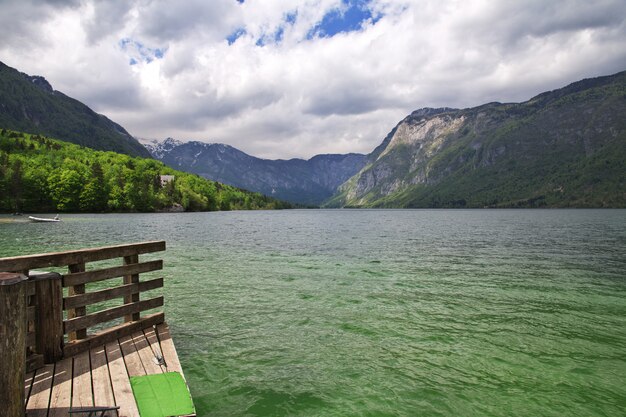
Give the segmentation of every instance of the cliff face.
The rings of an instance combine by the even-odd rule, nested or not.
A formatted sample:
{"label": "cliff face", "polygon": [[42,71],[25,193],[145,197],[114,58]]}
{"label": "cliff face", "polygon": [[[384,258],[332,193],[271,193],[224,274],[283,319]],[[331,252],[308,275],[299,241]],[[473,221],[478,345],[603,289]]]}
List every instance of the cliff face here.
{"label": "cliff face", "polygon": [[182,142],[169,138],[162,142],[156,141],[144,143],[153,156],[174,168],[197,174],[209,179],[260,193],[283,200],[306,205],[318,205],[334,194],[339,186],[362,168],[365,162],[365,156],[360,154],[334,155],[318,155],[308,160],[299,159],[283,160],[267,160],[254,157],[228,145],[197,142]]}
{"label": "cliff face", "polygon": [[40,76],[31,76],[22,73],[0,62],[0,127],[36,134],[41,134],[95,149],[122,153],[134,156],[150,157],[144,147],[121,126],[102,115],[94,112],[84,104],[53,89],[46,79]]}
{"label": "cliff face", "polygon": [[491,103],[468,109],[423,109],[416,111],[400,122],[369,156],[365,167],[339,188],[339,192],[328,202],[328,206],[387,207],[529,207],[544,206],[567,207],[625,207],[626,118],[626,71],[610,76],[580,81],[562,89],[541,94],[524,103]]}

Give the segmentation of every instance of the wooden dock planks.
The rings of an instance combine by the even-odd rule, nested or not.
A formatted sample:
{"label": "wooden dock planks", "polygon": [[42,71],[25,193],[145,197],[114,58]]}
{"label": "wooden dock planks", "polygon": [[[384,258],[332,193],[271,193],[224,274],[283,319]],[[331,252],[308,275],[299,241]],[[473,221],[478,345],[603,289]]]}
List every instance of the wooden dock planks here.
{"label": "wooden dock planks", "polygon": [[[27,416],[47,416],[68,415],[72,409],[81,408],[117,406],[121,407],[116,416],[138,416],[130,381],[131,377],[165,372],[169,370],[180,370],[180,365],[170,337],[165,326],[159,336],[155,326],[164,322],[163,311],[145,315],[145,311],[163,306],[163,296],[143,300],[139,293],[163,287],[163,277],[141,282],[138,274],[163,269],[163,260],[140,260],[139,255],[165,250],[165,241],[154,241],[64,252],[32,255],[0,259],[0,271],[17,271],[23,274],[31,273],[28,281],[23,284],[26,309],[20,308],[25,319],[14,322],[27,323],[24,342],[27,358],[9,362],[17,365],[14,380],[0,384],[9,385],[11,390],[1,389],[11,394],[1,398],[20,412],[25,407]],[[52,267],[67,268],[69,272],[62,275],[54,273],[38,274],[32,269]],[[92,308],[88,306],[123,297],[124,304]],[[123,258],[123,266],[111,266],[92,263]],[[114,279],[92,291],[86,283]],[[115,320],[116,324],[100,325]],[[161,346],[159,337],[163,339],[165,348]],[[21,348],[12,351],[23,353]],[[118,285],[122,276],[124,284]],[[125,322],[118,323],[122,316]]]}
{"label": "wooden dock planks", "polygon": [[35,373],[33,370],[32,372],[28,372],[25,377],[24,389],[25,391],[25,404],[27,404],[29,397],[32,385],[34,379]]}
{"label": "wooden dock planks", "polygon": [[146,373],[142,363],[135,347],[133,339],[131,336],[125,336],[119,339],[120,347],[123,355],[126,368],[130,377],[135,376],[146,375]]}
{"label": "wooden dock planks", "polygon": [[[167,325],[161,325],[136,332],[131,336],[125,336],[103,345],[62,360],[53,365],[47,365],[33,373],[27,374],[24,387],[27,399],[27,417],[44,417],[67,416],[70,407],[106,406],[119,406],[118,417],[140,417],[130,383],[130,376],[176,371],[183,373]],[[160,366],[155,359],[162,355],[168,367]]]}
{"label": "wooden dock planks", "polygon": [[133,340],[138,354],[141,361],[146,374],[155,374],[162,373],[162,370],[155,359],[156,358],[152,349],[147,339],[142,331],[140,331],[133,334]]}
{"label": "wooden dock planks", "polygon": [[169,327],[165,322],[156,326],[157,333],[164,358],[166,363],[167,371],[170,372],[174,371],[179,372],[184,375],[182,372],[182,368],[180,364],[176,350],[169,331]]}
{"label": "wooden dock planks", "polygon": [[49,412],[48,417],[58,417],[67,416],[71,404],[72,384],[73,358],[67,358],[60,361],[55,364],[53,385],[50,400]]}
{"label": "wooden dock planks", "polygon": [[53,379],[54,365],[46,365],[37,370],[33,381],[29,398],[27,404],[27,408],[26,417],[43,417],[47,416]]}
{"label": "wooden dock planks", "polygon": [[111,379],[116,405],[120,406],[119,417],[139,417],[139,414],[130,384],[129,377],[119,343],[117,341],[106,344],[106,352]]}
{"label": "wooden dock planks", "polygon": [[79,354],[74,357],[73,375],[72,384],[72,399],[71,404],[72,408],[90,407],[94,405],[93,402],[92,383],[90,365],[89,351],[86,351]]}
{"label": "wooden dock planks", "polygon": [[145,336],[151,348],[155,358],[162,372],[167,372],[167,369],[165,365],[165,361],[163,355],[159,342],[155,327],[150,327],[152,328],[147,328],[143,330]]}
{"label": "wooden dock planks", "polygon": [[91,371],[94,401],[94,406],[114,406],[115,404],[109,369],[106,356],[105,345],[90,349]]}

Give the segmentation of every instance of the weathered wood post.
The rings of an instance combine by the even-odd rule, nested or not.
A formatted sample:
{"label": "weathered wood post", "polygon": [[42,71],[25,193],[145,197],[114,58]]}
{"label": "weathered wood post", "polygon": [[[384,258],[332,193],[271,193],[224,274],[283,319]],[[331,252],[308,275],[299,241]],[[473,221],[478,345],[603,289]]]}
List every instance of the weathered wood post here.
{"label": "weathered wood post", "polygon": [[57,273],[32,271],[28,279],[35,282],[37,306],[36,329],[37,352],[43,354],[45,363],[53,363],[61,359],[63,354],[63,298],[61,275]]}
{"label": "weathered wood post", "polygon": [[1,414],[10,417],[23,417],[25,412],[24,406],[25,398],[24,387],[26,360],[26,352],[25,348],[27,328],[26,294],[24,282],[28,278],[22,274],[12,273],[0,273],[0,388],[0,405],[3,409]]}

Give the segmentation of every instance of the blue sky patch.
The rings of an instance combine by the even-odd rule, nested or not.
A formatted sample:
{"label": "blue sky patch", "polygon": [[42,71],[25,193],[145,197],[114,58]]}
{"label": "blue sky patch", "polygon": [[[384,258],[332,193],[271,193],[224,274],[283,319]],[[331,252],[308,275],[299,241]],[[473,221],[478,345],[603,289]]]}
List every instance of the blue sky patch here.
{"label": "blue sky patch", "polygon": [[246,30],[243,28],[239,28],[229,35],[227,37],[228,44],[231,45],[238,39],[242,36],[246,34]]}
{"label": "blue sky patch", "polygon": [[282,26],[280,26],[274,34],[274,42],[276,43],[280,43],[283,39],[284,31],[284,27]]}
{"label": "blue sky patch", "polygon": [[[292,26],[295,24],[297,17],[297,11],[292,13],[288,13],[284,15],[284,20],[280,26],[276,29],[274,33],[265,33],[255,42],[255,46],[262,47],[269,43],[273,43],[277,44],[281,43],[284,37],[285,28],[289,25]],[[230,46],[238,37],[245,33],[245,29],[241,28],[243,29],[239,29],[232,34],[227,37]]]}
{"label": "blue sky patch", "polygon": [[165,55],[167,48],[150,48],[138,41],[128,38],[123,38],[118,43],[121,49],[130,56],[129,65],[135,65],[141,62],[149,63],[157,59],[162,59]]}
{"label": "blue sky patch", "polygon": [[310,39],[317,37],[331,37],[339,33],[351,32],[360,30],[365,22],[370,21],[374,24],[380,20],[383,16],[378,14],[374,15],[369,7],[370,0],[342,0],[342,7],[331,11],[325,15],[321,22],[308,32],[307,38]]}
{"label": "blue sky patch", "polygon": [[[358,31],[362,29],[365,23],[369,22],[376,23],[384,16],[378,13],[373,13],[370,7],[371,0],[342,0],[341,6],[329,11],[320,22],[315,25],[306,35],[306,39],[331,37],[339,33]],[[255,43],[256,46],[262,47],[268,44],[279,44],[283,41],[285,32],[289,26],[293,26],[296,22],[298,17],[298,11],[294,10],[295,11],[284,14],[282,23],[276,28],[274,32],[266,32],[259,36]],[[225,38],[230,46],[234,43],[241,37],[247,34],[246,27],[239,27]]]}
{"label": "blue sky patch", "polygon": [[285,16],[285,22],[292,25],[295,24],[297,16],[297,11],[292,12],[294,13],[287,13]]}

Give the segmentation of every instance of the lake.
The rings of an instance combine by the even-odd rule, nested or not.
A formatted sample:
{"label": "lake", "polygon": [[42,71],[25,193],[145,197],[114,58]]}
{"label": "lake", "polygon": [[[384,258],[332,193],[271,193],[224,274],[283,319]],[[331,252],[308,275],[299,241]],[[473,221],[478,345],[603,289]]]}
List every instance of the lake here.
{"label": "lake", "polygon": [[34,224],[9,216],[0,216],[0,257],[159,239],[167,240],[168,251],[158,254],[164,258],[166,313],[199,416],[608,416],[625,415],[626,399],[626,210],[294,210],[277,211],[147,214],[64,215],[58,224]]}

